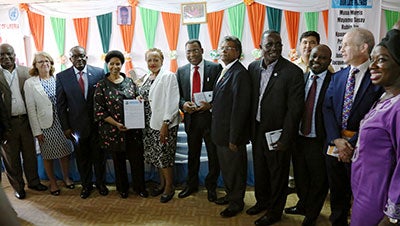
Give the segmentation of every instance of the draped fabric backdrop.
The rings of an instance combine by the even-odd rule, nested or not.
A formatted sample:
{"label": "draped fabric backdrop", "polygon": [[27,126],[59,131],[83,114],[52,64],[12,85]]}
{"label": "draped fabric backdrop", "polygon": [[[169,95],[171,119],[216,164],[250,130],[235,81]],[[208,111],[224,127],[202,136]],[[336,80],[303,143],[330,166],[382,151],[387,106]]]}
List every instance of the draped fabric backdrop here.
{"label": "draped fabric backdrop", "polygon": [[[89,58],[88,62],[97,66],[104,65],[104,53],[110,49],[119,49],[126,53],[126,72],[132,69],[135,63],[135,70],[140,76],[148,70],[143,56],[147,49],[153,47],[160,48],[164,53],[166,62],[171,61],[170,65],[165,62],[164,67],[173,71],[179,66],[187,63],[185,58],[184,43],[191,38],[197,38],[202,42],[205,52],[203,57],[216,61],[218,57],[217,47],[224,35],[236,35],[241,39],[243,47],[242,63],[246,66],[261,55],[257,49],[261,30],[273,29],[281,32],[283,44],[283,57],[296,56],[298,45],[298,35],[307,30],[315,30],[321,34],[321,43],[328,43],[334,51],[341,46],[336,40],[337,16],[332,16],[332,4],[339,4],[339,0],[245,0],[226,0],[222,5],[220,0],[207,0],[207,24],[182,25],[180,20],[174,26],[174,30],[169,30],[169,25],[172,21],[159,20],[158,16],[160,12],[180,15],[181,3],[188,3],[184,0],[147,0],[93,0],[76,2],[38,3],[15,5],[0,5],[0,10],[5,19],[0,21],[0,41],[7,41],[17,46],[19,62],[28,66],[34,52],[41,50],[49,52],[56,60],[56,69],[60,70],[71,65],[63,52],[78,44],[86,47]],[[374,22],[371,28],[376,36],[378,41],[398,18],[400,7],[397,0],[382,0],[380,1],[368,1],[368,4],[373,4]],[[118,5],[132,6],[132,23],[129,27],[116,24],[116,13]],[[258,22],[253,11],[256,7],[267,11],[260,15]],[[19,35],[12,38],[8,35],[11,30],[20,31]],[[53,18],[65,19],[64,25],[60,24]],[[367,8],[362,10],[368,13],[371,9]],[[178,32],[183,28],[187,32]]]}

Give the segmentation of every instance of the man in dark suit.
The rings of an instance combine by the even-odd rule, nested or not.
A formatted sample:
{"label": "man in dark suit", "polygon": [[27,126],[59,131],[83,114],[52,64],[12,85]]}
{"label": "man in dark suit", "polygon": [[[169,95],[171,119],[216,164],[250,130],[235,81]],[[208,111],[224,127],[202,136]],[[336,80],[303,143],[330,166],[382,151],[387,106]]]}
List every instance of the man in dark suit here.
{"label": "man in dark suit", "polygon": [[382,88],[372,84],[370,79],[369,64],[369,56],[374,46],[374,38],[371,32],[362,28],[353,28],[344,35],[342,45],[341,52],[345,63],[349,66],[339,71],[333,75],[325,97],[323,108],[323,114],[328,144],[331,151],[336,147],[335,153],[326,155],[326,163],[330,193],[331,214],[330,219],[332,225],[344,226],[348,225],[348,216],[350,208],[351,191],[350,182],[351,157],[358,138],[357,134],[360,122],[376,100],[378,99],[383,92]]}
{"label": "man in dark suit", "polygon": [[198,191],[198,174],[200,166],[200,157],[203,138],[206,146],[208,158],[208,174],[205,180],[205,186],[208,192],[208,200],[212,202],[216,201],[216,194],[217,180],[220,172],[216,148],[211,139],[211,104],[207,102],[201,102],[199,106],[195,104],[193,96],[195,92],[212,92],[218,75],[222,69],[220,65],[209,61],[203,60],[203,49],[199,40],[189,40],[185,45],[187,59],[190,63],[179,68],[177,72],[177,78],[179,86],[180,96],[180,108],[184,113],[185,130],[187,134],[188,152],[188,173],[187,184],[183,191],[179,193],[178,198],[185,198],[194,192]]}
{"label": "man in dark suit", "polygon": [[[24,173],[28,183],[28,188],[40,191],[46,191],[47,187],[40,183],[38,172],[36,153],[32,132],[28,120],[24,97],[24,92],[23,88],[25,80],[29,79],[29,68],[15,65],[15,56],[14,48],[7,43],[0,45],[0,89],[3,94],[1,97],[3,99],[6,110],[7,118],[9,125],[5,135],[7,142],[2,144],[1,154],[3,158],[7,176],[11,185],[15,191],[15,197],[19,199],[23,199],[27,196],[24,189],[25,183],[23,177]],[[21,162],[21,155],[23,160]]]}
{"label": "man in dark suit", "polygon": [[108,190],[105,184],[105,153],[99,146],[97,126],[94,121],[93,105],[93,99],[95,87],[98,81],[104,78],[104,73],[103,69],[87,65],[87,57],[85,49],[80,46],[75,46],[70,51],[70,60],[73,66],[57,74],[56,86],[57,104],[57,110],[65,136],[74,142],[78,168],[82,184],[82,190],[80,196],[84,199],[88,197],[93,189],[92,177],[92,164],[94,168],[96,180],[96,186],[101,195],[108,195]]}
{"label": "man in dark suit", "polygon": [[220,54],[224,67],[217,81],[213,94],[212,122],[211,131],[212,140],[216,144],[218,157],[227,195],[216,201],[217,204],[229,204],[227,208],[219,214],[223,217],[233,217],[243,210],[246,185],[247,171],[247,156],[246,145],[250,138],[248,120],[250,116],[251,90],[251,81],[248,73],[244,66],[239,61],[242,52],[242,48],[240,40],[233,36],[225,36],[220,47]]}
{"label": "man in dark suit", "polygon": [[[266,214],[255,221],[255,225],[270,225],[280,220],[286,200],[286,196],[288,180],[291,147],[294,142],[298,132],[298,126],[303,112],[304,102],[304,82],[303,73],[301,69],[281,56],[282,48],[282,41],[279,33],[272,30],[268,30],[263,33],[260,48],[262,48],[263,56],[262,60],[257,60],[251,63],[248,68],[251,76],[253,86],[252,101],[252,114],[251,118],[252,130],[253,159],[254,163],[255,187],[255,195],[257,203],[245,212],[253,216],[267,209]],[[277,142],[271,143],[271,147],[268,146],[265,133],[276,130],[282,130],[280,137]]]}
{"label": "man in dark suit", "polygon": [[325,96],[325,94],[330,82],[332,74],[329,70],[332,52],[328,46],[324,45],[318,45],[311,50],[309,61],[309,67],[311,71],[304,74],[306,84],[305,88],[306,98],[305,110],[303,114],[303,118],[300,125],[300,130],[292,156],[294,168],[294,173],[299,200],[296,205],[285,209],[285,213],[290,214],[301,214],[306,216],[303,221],[302,226],[311,226],[315,225],[325,200],[328,190],[328,183],[326,174],[325,159],[323,152],[326,148],[326,139],[322,113],[322,106]]}

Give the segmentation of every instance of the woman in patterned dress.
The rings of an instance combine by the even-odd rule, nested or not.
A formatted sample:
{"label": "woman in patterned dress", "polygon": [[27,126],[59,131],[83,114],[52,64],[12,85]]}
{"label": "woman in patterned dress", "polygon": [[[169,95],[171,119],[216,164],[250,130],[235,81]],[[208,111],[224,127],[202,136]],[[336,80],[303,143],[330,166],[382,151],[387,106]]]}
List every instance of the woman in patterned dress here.
{"label": "woman in patterned dress", "polygon": [[31,69],[29,72],[32,77],[26,80],[24,87],[26,104],[29,120],[33,134],[38,140],[44,164],[44,167],[50,183],[50,194],[57,196],[61,193],[54,175],[53,160],[60,159],[64,183],[67,188],[74,189],[74,184],[69,177],[69,162],[70,156],[73,151],[72,143],[66,138],[61,128],[61,124],[57,115],[56,106],[56,79],[53,75],[55,70],[53,58],[47,52],[40,52],[35,54]]}
{"label": "woman in patterned dress", "polygon": [[174,73],[161,69],[164,60],[163,53],[158,48],[152,48],[146,52],[145,58],[150,71],[140,89],[140,93],[141,97],[144,101],[145,113],[144,146],[144,155],[145,161],[153,165],[159,169],[160,181],[160,185],[151,192],[152,196],[157,196],[161,194],[160,202],[165,203],[171,200],[175,193],[173,182],[173,170],[177,140],[177,135],[178,125],[180,121],[179,111],[179,95],[178,84]]}
{"label": "woman in patterned dress", "polygon": [[138,95],[138,90],[132,79],[125,76],[125,74],[120,72],[125,59],[123,54],[120,51],[114,50],[108,52],[105,58],[105,61],[110,72],[106,74],[106,78],[98,82],[94,96],[94,105],[95,119],[99,124],[99,130],[102,148],[104,148],[111,151],[113,160],[116,179],[116,186],[121,198],[127,198],[129,191],[129,183],[126,164],[126,159],[128,159],[131,167],[131,173],[133,186],[133,190],[141,197],[148,197],[148,193],[145,188],[144,171],[143,146],[142,129],[128,129],[124,124],[124,119],[123,100],[128,99],[135,99]]}

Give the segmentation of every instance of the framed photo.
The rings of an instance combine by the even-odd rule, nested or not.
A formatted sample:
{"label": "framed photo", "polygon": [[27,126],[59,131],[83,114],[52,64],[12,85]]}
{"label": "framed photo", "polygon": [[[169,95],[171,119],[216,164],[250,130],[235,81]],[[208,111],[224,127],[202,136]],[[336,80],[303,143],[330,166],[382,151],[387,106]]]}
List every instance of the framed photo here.
{"label": "framed photo", "polygon": [[132,10],[131,6],[118,6],[117,9],[117,24],[120,25],[131,25],[132,21]]}
{"label": "framed photo", "polygon": [[181,11],[182,23],[185,24],[193,24],[206,23],[207,21],[207,15],[206,2],[196,2],[194,3],[182,3],[181,6]]}

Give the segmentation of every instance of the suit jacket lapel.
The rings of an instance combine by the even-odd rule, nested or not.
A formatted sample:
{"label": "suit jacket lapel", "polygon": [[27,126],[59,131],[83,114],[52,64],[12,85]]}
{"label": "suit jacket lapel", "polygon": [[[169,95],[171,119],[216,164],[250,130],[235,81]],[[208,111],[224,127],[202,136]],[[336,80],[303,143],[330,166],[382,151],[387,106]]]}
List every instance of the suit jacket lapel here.
{"label": "suit jacket lapel", "polygon": [[35,76],[33,80],[34,82],[34,86],[35,88],[42,96],[47,98],[48,96],[43,87],[41,84],[40,79],[37,75],[36,78]]}
{"label": "suit jacket lapel", "polygon": [[279,74],[281,70],[282,65],[282,61],[283,57],[281,57],[283,56],[279,57],[278,62],[277,62],[271,75],[266,88],[264,92],[263,97],[270,91],[279,75]]}
{"label": "suit jacket lapel", "polygon": [[184,69],[183,73],[184,73],[183,77],[185,86],[184,85],[185,93],[187,93],[188,97],[189,98],[191,99],[191,64],[187,64]]}
{"label": "suit jacket lapel", "polygon": [[4,71],[0,71],[1,75],[0,73],[0,84],[5,87],[5,89],[9,91],[10,92],[11,92],[9,86],[8,82],[6,81],[5,76],[3,72]]}
{"label": "suit jacket lapel", "polygon": [[356,94],[356,96],[353,103],[351,112],[354,110],[352,109],[356,109],[356,108],[361,101],[365,93],[371,82],[370,78],[370,74],[369,70],[367,70],[364,76],[362,81],[361,82],[360,86]]}
{"label": "suit jacket lapel", "polygon": [[208,64],[208,62],[204,60],[204,65],[203,82],[203,87],[202,91],[204,92],[204,90],[208,90],[209,88],[209,84],[211,79],[210,78],[211,73],[210,68],[210,64]]}

